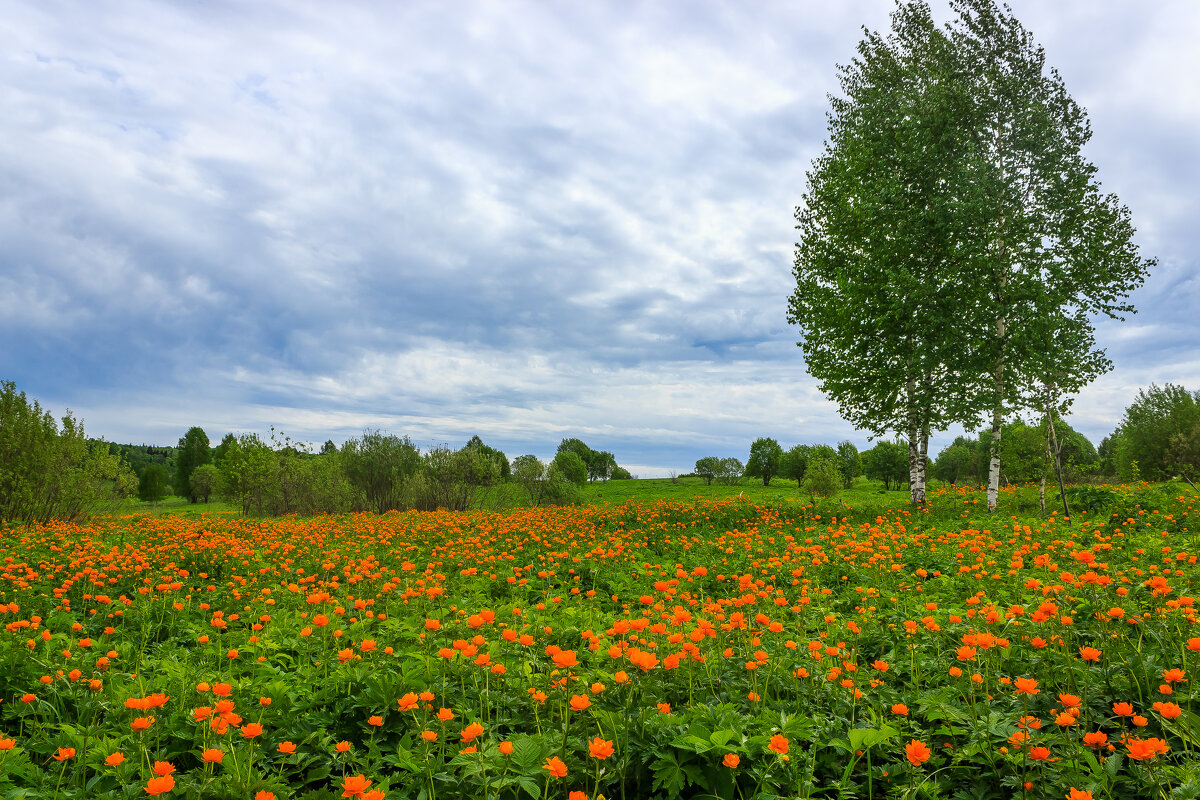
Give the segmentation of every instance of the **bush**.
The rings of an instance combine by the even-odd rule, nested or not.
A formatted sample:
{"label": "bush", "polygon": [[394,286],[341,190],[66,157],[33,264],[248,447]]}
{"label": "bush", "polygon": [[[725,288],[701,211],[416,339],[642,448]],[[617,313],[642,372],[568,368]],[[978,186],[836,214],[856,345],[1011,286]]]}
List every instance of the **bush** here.
{"label": "bush", "polygon": [[843,485],[843,477],[839,470],[836,462],[828,458],[818,458],[808,464],[804,480],[801,489],[812,495],[824,497],[832,497],[837,495]]}
{"label": "bush", "polygon": [[61,430],[51,415],[16,389],[14,382],[0,382],[0,521],[21,520],[31,522],[44,522],[54,519],[75,519],[111,508],[119,501],[134,495],[139,483],[132,471],[118,456],[112,454],[105,441],[88,442],[82,425],[68,413],[61,419]]}

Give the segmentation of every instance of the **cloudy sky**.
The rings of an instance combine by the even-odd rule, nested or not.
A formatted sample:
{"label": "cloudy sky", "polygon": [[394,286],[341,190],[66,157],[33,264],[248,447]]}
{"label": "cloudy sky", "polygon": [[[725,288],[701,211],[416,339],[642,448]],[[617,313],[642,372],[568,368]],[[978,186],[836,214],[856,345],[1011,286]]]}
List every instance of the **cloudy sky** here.
{"label": "cloudy sky", "polygon": [[[850,61],[863,28],[886,30],[893,4],[887,0],[756,2],[149,2],[106,0],[70,3],[8,1],[0,36],[0,375],[58,414],[70,407],[92,436],[169,445],[195,424],[211,436],[276,427],[301,440],[340,442],[372,427],[457,446],[475,433],[510,454],[551,455],[561,437],[578,436],[644,476],[686,471],[701,455],[746,456],[751,439],[766,435],[791,443],[868,439],[844,423],[807,373],[784,313],[793,281],[794,210],[826,135],[827,94],[837,90],[835,65]],[[1112,431],[1137,388],[1155,381],[1200,388],[1200,159],[1199,6],[1190,1],[1011,0],[1076,99],[1088,110],[1095,135],[1087,151],[1104,186],[1131,208],[1143,254],[1160,263],[1134,300],[1141,312],[1125,324],[1098,323],[1098,338],[1116,368],[1080,395],[1072,423],[1095,441]]]}

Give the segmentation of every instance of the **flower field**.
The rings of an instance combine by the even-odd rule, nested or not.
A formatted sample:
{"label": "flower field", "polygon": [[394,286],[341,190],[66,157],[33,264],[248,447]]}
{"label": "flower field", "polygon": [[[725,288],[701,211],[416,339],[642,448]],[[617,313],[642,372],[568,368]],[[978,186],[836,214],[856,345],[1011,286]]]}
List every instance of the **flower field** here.
{"label": "flower field", "polygon": [[251,520],[224,516],[119,518],[5,531],[0,574],[0,792],[6,797],[379,798],[916,797],[1139,798],[1200,796],[1200,726],[1193,680],[1200,669],[1200,630],[1195,601],[1200,532],[1189,495],[1061,521],[980,514],[976,495],[951,494],[952,515],[902,509],[868,514],[789,501],[755,505],[738,500],[641,502],[592,507]]}

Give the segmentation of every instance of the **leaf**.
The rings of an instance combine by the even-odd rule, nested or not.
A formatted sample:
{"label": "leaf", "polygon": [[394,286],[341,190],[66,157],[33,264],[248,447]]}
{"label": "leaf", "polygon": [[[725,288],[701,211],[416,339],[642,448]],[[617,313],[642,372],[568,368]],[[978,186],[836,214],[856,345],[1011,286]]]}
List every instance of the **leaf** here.
{"label": "leaf", "polygon": [[687,784],[687,777],[680,765],[672,755],[666,755],[656,760],[652,765],[653,777],[653,787],[654,791],[665,790],[670,798],[674,798],[679,796]]}
{"label": "leaf", "polygon": [[522,773],[529,774],[539,767],[542,760],[543,749],[539,741],[532,738],[524,738],[514,742],[514,750],[510,757],[514,766]]}
{"label": "leaf", "polygon": [[1111,777],[1116,777],[1120,771],[1125,757],[1119,754],[1114,754],[1106,759],[1104,763],[1104,770]]}
{"label": "leaf", "polygon": [[721,729],[713,732],[709,738],[713,745],[720,747],[724,747],[728,742],[738,736],[734,731],[726,729]]}
{"label": "leaf", "polygon": [[853,751],[864,750],[886,740],[893,738],[899,734],[899,730],[890,725],[885,724],[880,728],[857,728],[849,730],[849,740]]}
{"label": "leaf", "polygon": [[539,798],[541,794],[541,789],[533,779],[527,776],[523,776],[518,779],[518,785],[529,794],[531,798]]}

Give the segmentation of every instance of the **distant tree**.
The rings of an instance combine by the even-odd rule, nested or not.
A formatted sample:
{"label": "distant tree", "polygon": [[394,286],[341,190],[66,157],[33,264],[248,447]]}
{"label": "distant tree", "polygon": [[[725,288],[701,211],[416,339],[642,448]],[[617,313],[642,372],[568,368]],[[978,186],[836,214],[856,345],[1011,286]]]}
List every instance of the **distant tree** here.
{"label": "distant tree", "polygon": [[861,457],[853,442],[846,440],[839,443],[837,447],[837,468],[842,477],[844,488],[848,489],[852,487],[855,478],[862,474],[862,468]]}
{"label": "distant tree", "polygon": [[710,456],[699,459],[695,462],[694,470],[694,474],[706,480],[706,485],[710,485],[720,472],[721,466],[719,458]]}
{"label": "distant tree", "polygon": [[426,485],[431,507],[459,511],[475,507],[481,488],[494,484],[499,480],[500,470],[496,460],[481,446],[469,444],[456,452],[444,446],[434,447],[424,454]]}
{"label": "distant tree", "polygon": [[226,498],[240,507],[242,515],[263,515],[275,513],[274,496],[278,491],[279,473],[279,463],[274,449],[256,434],[245,434],[240,436],[227,448],[219,467],[220,475],[219,491]]}
{"label": "distant tree", "polygon": [[886,490],[901,486],[909,475],[909,450],[907,444],[897,442],[879,441],[875,446],[862,454],[864,473],[868,479],[882,481]]}
{"label": "distant tree", "polygon": [[972,448],[972,443],[964,437],[958,437],[953,443],[942,450],[938,455],[932,467],[931,471],[934,477],[953,485],[974,475],[977,483],[979,478],[975,472],[975,454]]}
{"label": "distant tree", "polygon": [[1168,461],[1168,454],[1173,439],[1181,434],[1187,436],[1200,422],[1200,392],[1193,393],[1178,385],[1168,384],[1161,387],[1152,384],[1148,389],[1140,390],[1133,403],[1126,410],[1118,431],[1114,457],[1117,475],[1123,481],[1133,480],[1135,476],[1134,462],[1138,465],[1136,471],[1144,480],[1157,481],[1169,477],[1172,471]]}
{"label": "distant tree", "polygon": [[551,464],[564,479],[578,486],[583,486],[588,480],[587,465],[575,450],[561,448]]}
{"label": "distant tree", "polygon": [[744,472],[744,466],[740,460],[734,457],[728,457],[720,460],[720,468],[717,477],[717,482],[726,485],[736,485],[740,482]]}
{"label": "distant tree", "polygon": [[802,483],[813,449],[810,445],[797,444],[785,453],[781,463],[780,476],[796,480],[798,485]]}
{"label": "distant tree", "polygon": [[138,498],[146,502],[156,504],[166,497],[168,493],[168,476],[165,468],[158,464],[149,464],[144,469],[139,479],[138,488]]}
{"label": "distant tree", "polygon": [[800,487],[802,491],[818,496],[828,497],[837,495],[844,482],[844,477],[841,473],[836,462],[828,457],[817,457],[809,465],[804,480]]}
{"label": "distant tree", "polygon": [[210,463],[198,466],[192,473],[190,481],[191,489],[202,502],[207,503],[219,485],[220,475],[219,471],[215,465]]}
{"label": "distant tree", "polygon": [[511,474],[511,468],[507,457],[502,451],[484,444],[479,436],[475,435],[468,442],[466,446],[478,448],[480,452],[493,461],[496,465],[500,481],[504,481],[508,480]]}
{"label": "distant tree", "polygon": [[617,466],[616,458],[611,452],[603,451],[592,451],[592,455],[591,460],[587,463],[589,480],[593,481],[598,480],[605,481],[610,480]]}
{"label": "distant tree", "polygon": [[1165,461],[1165,465],[1170,473],[1177,474],[1194,483],[1200,476],[1200,422],[1189,430],[1172,435],[1169,441]]}
{"label": "distant tree", "polygon": [[324,456],[333,454],[338,452],[338,447],[330,438],[324,442],[318,454]]}
{"label": "distant tree", "polygon": [[533,454],[525,454],[514,459],[511,466],[511,477],[512,481],[524,487],[529,495],[531,503],[535,506],[541,505],[542,497],[545,490],[547,475],[547,466]]}
{"label": "distant tree", "polygon": [[197,501],[197,496],[190,486],[191,475],[195,468],[203,464],[211,463],[212,457],[209,440],[203,429],[199,427],[191,427],[179,441],[177,448],[175,487],[176,493],[187,498],[193,503]]}
{"label": "distant tree", "polygon": [[764,486],[769,486],[770,480],[779,473],[784,453],[777,441],[771,438],[763,437],[752,442],[749,456],[745,466],[745,474],[749,477],[761,478]]}
{"label": "distant tree", "polygon": [[213,451],[213,463],[219,465],[231,446],[235,445],[237,437],[232,433],[227,433],[222,439],[219,445]]}
{"label": "distant tree", "polygon": [[627,469],[616,464],[611,475],[610,480],[631,480],[636,477]]}
{"label": "distant tree", "polygon": [[405,484],[424,467],[421,454],[408,437],[400,437],[375,430],[367,430],[360,437],[346,441],[340,452],[343,470],[350,484],[363,494],[367,508],[377,513],[405,507]]}
{"label": "distant tree", "polygon": [[61,425],[34,400],[30,400],[9,381],[0,381],[0,522],[19,520],[30,522],[46,522],[53,519],[74,519],[111,508],[136,492],[137,479],[119,455],[114,454],[106,441],[87,439],[82,423],[74,419],[69,412],[61,418]]}

